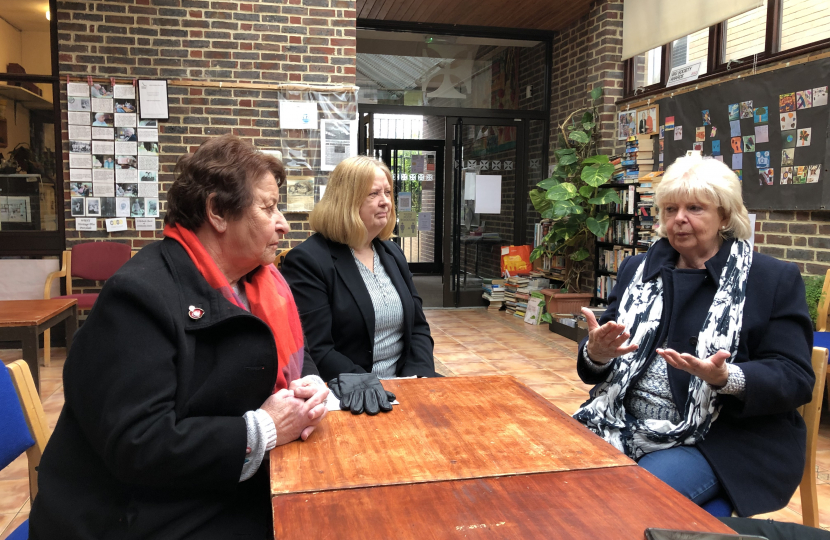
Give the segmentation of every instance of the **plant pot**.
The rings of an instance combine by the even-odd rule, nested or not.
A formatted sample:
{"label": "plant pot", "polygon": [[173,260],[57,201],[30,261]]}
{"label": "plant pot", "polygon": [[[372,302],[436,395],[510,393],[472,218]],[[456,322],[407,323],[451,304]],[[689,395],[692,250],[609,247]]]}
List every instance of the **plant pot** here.
{"label": "plant pot", "polygon": [[563,293],[555,289],[544,289],[540,292],[545,295],[546,305],[546,309],[549,314],[553,315],[558,313],[579,314],[582,307],[590,306],[590,302],[593,297],[593,293]]}

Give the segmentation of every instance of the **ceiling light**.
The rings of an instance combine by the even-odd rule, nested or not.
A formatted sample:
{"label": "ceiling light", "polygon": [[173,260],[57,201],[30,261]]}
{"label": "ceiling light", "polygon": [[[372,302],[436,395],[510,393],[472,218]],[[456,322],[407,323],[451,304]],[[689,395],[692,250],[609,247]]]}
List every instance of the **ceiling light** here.
{"label": "ceiling light", "polygon": [[47,9],[46,12],[46,18],[47,20],[51,20],[50,15],[50,10]]}

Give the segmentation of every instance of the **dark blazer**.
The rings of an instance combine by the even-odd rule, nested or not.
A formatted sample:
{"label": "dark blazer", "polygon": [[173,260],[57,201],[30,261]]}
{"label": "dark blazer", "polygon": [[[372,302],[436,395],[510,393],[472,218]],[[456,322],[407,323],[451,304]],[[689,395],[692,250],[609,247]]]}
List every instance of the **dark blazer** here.
{"label": "dark blazer", "polygon": [[[806,441],[805,423],[795,409],[810,400],[815,378],[811,367],[812,327],[806,303],[804,285],[796,265],[754,252],[748,279],[739,347],[735,361],[742,368],[746,381],[746,393],[743,401],[731,396],[722,396],[723,408],[708,433],[697,446],[714,470],[739,515],[744,516],[768,512],[785,507],[801,480],[805,461]],[[726,241],[716,255],[705,264],[707,270],[678,270],[674,268],[679,254],[662,238],[650,250],[643,276],[647,281],[662,275],[664,305],[658,343],[683,353],[694,354],[698,335],[715,294],[719,278],[733,241]],[[618,270],[618,281],[609,298],[609,306],[599,323],[616,320],[618,303],[645,255],[625,259]],[[682,412],[686,403],[690,374],[668,365],[668,375],[674,403]],[[584,382],[594,384],[604,381],[609,371],[594,375],[583,364],[582,341],[579,348],[578,373]],[[650,351],[652,360],[657,353]]]}
{"label": "dark blazer", "polygon": [[[109,279],[83,327],[78,331],[64,368],[65,404],[39,467],[39,490],[30,514],[30,539],[180,539],[273,538],[269,500],[269,473],[266,461],[252,479],[239,483],[248,441],[243,413],[258,408],[272,392],[277,374],[277,352],[272,332],[263,321],[229,302],[207,283],[178,242],[168,239],[146,246]],[[188,316],[189,305],[204,308],[204,316],[196,321]],[[309,359],[303,369],[303,374],[317,374]]]}
{"label": "dark blazer", "polygon": [[[357,267],[349,246],[331,241],[316,233],[289,252],[284,261],[281,271],[291,287],[299,310],[307,343],[312,357],[323,379],[327,381],[343,373],[358,373],[371,372],[375,329],[374,310],[370,296]],[[422,308],[422,301],[416,290],[405,258],[399,247],[391,241],[382,241],[375,239],[373,245],[379,258],[400,296],[404,313],[404,347],[397,365],[397,376],[435,376],[433,353],[434,344]]]}

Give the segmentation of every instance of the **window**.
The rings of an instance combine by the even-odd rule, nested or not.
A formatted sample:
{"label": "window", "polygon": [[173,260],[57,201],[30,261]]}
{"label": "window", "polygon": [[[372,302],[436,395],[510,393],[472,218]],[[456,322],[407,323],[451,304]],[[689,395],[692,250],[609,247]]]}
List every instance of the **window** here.
{"label": "window", "polygon": [[642,87],[644,88],[661,82],[662,54],[662,47],[657,47],[643,54],[637,56],[632,59],[633,65],[633,90]]}
{"label": "window", "polygon": [[724,25],[724,35],[725,51],[723,62],[740,59],[753,55],[765,52],[767,9],[766,4],[745,13],[731,18]]}
{"label": "window", "polygon": [[766,0],[763,5],[706,29],[701,30],[639,56],[626,60],[625,77],[625,97],[632,97],[640,86],[650,93],[656,93],[662,90],[668,73],[660,74],[660,63],[665,64],[666,70],[702,59],[700,75],[714,76],[725,72],[745,69],[779,60],[785,55],[790,56],[809,50],[816,50],[830,46],[830,0]]}
{"label": "window", "polygon": [[709,34],[709,29],[707,28],[674,41],[671,45],[671,68],[697,61],[702,60],[700,75],[706,74],[707,69],[707,65]]}
{"label": "window", "polygon": [[805,45],[830,38],[830,2],[819,0],[783,0],[782,5],[781,38],[781,44],[780,48],[782,51]]}

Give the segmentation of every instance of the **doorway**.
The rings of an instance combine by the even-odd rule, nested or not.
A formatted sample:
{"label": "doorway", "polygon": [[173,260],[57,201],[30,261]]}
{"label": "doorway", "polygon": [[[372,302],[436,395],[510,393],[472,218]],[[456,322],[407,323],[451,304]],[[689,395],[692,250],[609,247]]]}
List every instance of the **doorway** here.
{"label": "doorway", "polygon": [[445,187],[445,227],[444,260],[449,261],[444,270],[444,305],[457,307],[482,306],[482,286],[484,278],[497,278],[501,276],[500,266],[502,247],[524,243],[526,185],[524,168],[525,134],[521,119],[509,119],[450,116],[447,120],[447,154],[451,156],[446,165],[446,176],[452,179]]}

